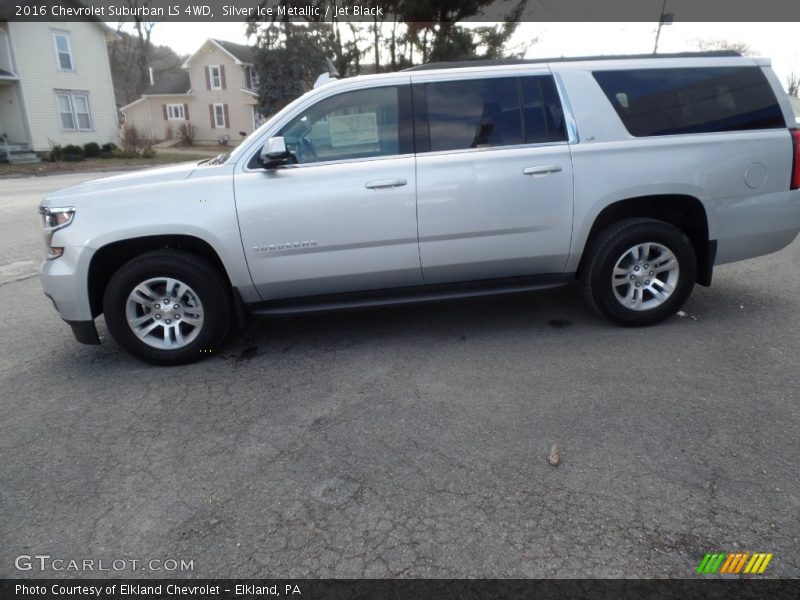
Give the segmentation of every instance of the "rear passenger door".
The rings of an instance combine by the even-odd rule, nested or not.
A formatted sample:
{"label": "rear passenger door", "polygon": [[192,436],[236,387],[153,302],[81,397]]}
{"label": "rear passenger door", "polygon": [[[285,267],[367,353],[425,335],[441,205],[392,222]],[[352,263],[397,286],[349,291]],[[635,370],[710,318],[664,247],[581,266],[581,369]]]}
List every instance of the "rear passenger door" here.
{"label": "rear passenger door", "polygon": [[417,155],[417,201],[420,256],[425,284],[431,284],[563,272],[569,253],[572,223],[573,184],[571,159],[564,114],[553,77],[546,69],[532,74],[494,77],[482,76],[445,80],[433,73],[422,73],[414,77],[415,140]]}

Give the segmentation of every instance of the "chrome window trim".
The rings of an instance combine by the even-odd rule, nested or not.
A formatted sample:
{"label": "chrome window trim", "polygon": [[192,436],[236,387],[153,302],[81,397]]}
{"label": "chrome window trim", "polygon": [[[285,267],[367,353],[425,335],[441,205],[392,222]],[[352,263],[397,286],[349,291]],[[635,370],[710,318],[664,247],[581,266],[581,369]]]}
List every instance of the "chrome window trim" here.
{"label": "chrome window trim", "polygon": [[512,144],[492,146],[477,148],[465,148],[449,150],[439,150],[435,151],[419,152],[414,155],[418,156],[428,156],[449,155],[469,153],[478,153],[498,151],[504,151],[520,149],[533,149],[546,147],[565,146],[570,145],[567,140],[552,142],[544,142],[520,144]]}
{"label": "chrome window trim", "polygon": [[[433,151],[382,156],[373,156],[364,158],[323,161],[311,163],[287,165],[268,170],[301,169],[322,166],[402,158],[448,155],[502,151],[521,149],[534,149],[551,147],[568,146],[570,142],[564,139],[563,141],[505,145],[488,147]],[[247,161],[243,169],[244,173],[268,171],[262,168],[250,168],[246,165],[251,161]]]}
{"label": "chrome window trim", "polygon": [[268,172],[292,169],[301,169],[317,167],[362,162],[368,162],[380,160],[387,160],[405,158],[411,158],[416,155],[412,153],[397,154],[382,156],[373,156],[355,159],[346,159],[316,162],[312,163],[283,165],[274,169],[254,168],[249,168],[248,165],[251,159],[246,162],[242,170],[246,173],[259,172]]}
{"label": "chrome window trim", "polygon": [[469,81],[477,79],[518,78],[529,76],[545,76],[552,73],[546,64],[527,65],[526,64],[513,65],[492,66],[469,68],[460,68],[456,70],[436,70],[412,72],[411,84],[443,83],[457,81]]}
{"label": "chrome window trim", "polygon": [[567,144],[577,144],[579,141],[579,134],[576,120],[563,82],[560,75],[551,71],[563,110],[567,132]]}

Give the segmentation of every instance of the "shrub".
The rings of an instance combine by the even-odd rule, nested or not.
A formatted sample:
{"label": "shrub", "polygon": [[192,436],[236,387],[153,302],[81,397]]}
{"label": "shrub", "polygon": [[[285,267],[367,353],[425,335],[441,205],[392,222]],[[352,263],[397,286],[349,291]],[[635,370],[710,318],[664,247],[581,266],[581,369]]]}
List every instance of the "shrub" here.
{"label": "shrub", "polygon": [[117,149],[116,145],[112,143],[105,143],[100,149],[100,157],[105,159],[114,157],[114,153]]}
{"label": "shrub", "polygon": [[114,154],[116,155],[128,158],[142,156],[144,152],[152,151],[154,141],[146,136],[139,133],[134,125],[128,124],[123,127],[122,137],[121,141],[122,149]]}
{"label": "shrub", "polygon": [[49,155],[49,160],[52,162],[60,162],[63,158],[63,148],[59,145],[54,145],[51,149]]}
{"label": "shrub", "polygon": [[143,158],[150,159],[155,157],[156,153],[154,149],[151,148],[146,150],[142,151],[141,156]]}
{"label": "shrub", "polygon": [[178,128],[178,135],[182,144],[185,145],[190,146],[194,145],[194,140],[196,136],[197,132],[197,127],[190,123],[181,123]]}
{"label": "shrub", "polygon": [[113,150],[112,157],[114,158],[127,159],[140,157],[140,154],[131,152],[132,151],[117,147]]}
{"label": "shrub", "polygon": [[63,147],[63,151],[62,160],[69,161],[80,161],[84,159],[84,149],[80,146],[70,144]]}
{"label": "shrub", "polygon": [[87,158],[96,158],[100,156],[100,147],[97,143],[93,142],[88,143],[84,144],[83,149],[84,156]]}

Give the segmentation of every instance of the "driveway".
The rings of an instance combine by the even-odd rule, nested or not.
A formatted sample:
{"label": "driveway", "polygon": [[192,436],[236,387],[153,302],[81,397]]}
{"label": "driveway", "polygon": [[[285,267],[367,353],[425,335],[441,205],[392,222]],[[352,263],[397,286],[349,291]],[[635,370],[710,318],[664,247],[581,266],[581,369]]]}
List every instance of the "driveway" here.
{"label": "driveway", "polygon": [[[588,313],[574,287],[537,294],[259,321],[211,360],[181,368],[153,368],[127,357],[111,340],[94,347],[77,345],[29,273],[43,253],[35,208],[43,191],[85,179],[85,174],[4,182],[0,196],[0,265],[27,264],[0,284],[0,390],[0,576],[92,576],[92,572],[16,570],[16,556],[42,554],[65,559],[192,560],[191,571],[154,572],[127,566],[116,574],[129,576],[266,577],[691,577],[706,552],[774,552],[766,576],[797,577],[800,573],[800,488],[797,475],[800,462],[800,329],[800,242],[772,256],[718,268],[713,288],[698,287],[681,315],[650,329],[619,329]],[[555,444],[558,466],[546,459]]]}

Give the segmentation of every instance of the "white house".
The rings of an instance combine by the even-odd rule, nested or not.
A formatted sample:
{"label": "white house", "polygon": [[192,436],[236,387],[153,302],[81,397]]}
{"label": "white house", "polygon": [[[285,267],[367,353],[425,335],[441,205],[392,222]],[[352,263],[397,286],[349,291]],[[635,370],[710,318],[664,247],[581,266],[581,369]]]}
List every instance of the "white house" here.
{"label": "white house", "polygon": [[45,152],[55,145],[82,144],[89,142],[105,143],[118,140],[118,120],[106,42],[117,38],[116,34],[100,21],[55,22],[3,22],[0,17],[0,148]]}

